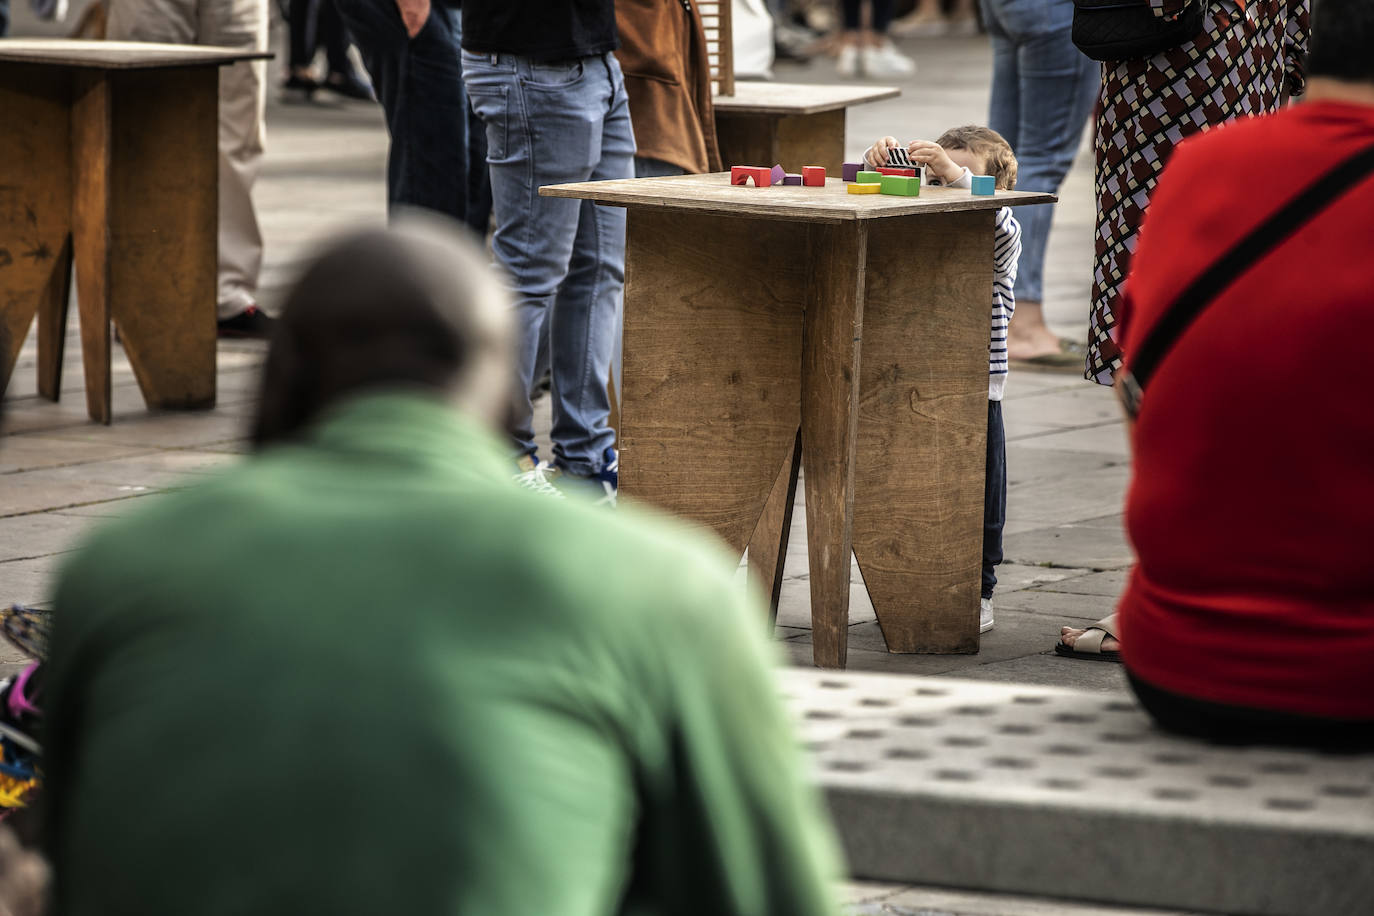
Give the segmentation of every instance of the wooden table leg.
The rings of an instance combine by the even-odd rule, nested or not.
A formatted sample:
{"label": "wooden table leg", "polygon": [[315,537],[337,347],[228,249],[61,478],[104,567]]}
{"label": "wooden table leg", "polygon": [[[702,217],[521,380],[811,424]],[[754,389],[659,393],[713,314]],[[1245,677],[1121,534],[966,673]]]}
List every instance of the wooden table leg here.
{"label": "wooden table leg", "polygon": [[798,172],[806,165],[822,165],[832,177],[839,177],[844,156],[845,110],[839,109],[810,115],[778,115],[717,112],[716,121],[718,142],[724,166],[741,165],[770,166],[779,162],[789,171]]}
{"label": "wooden table leg", "polygon": [[805,226],[782,222],[632,209],[628,213],[624,342],[623,398],[619,436],[621,492],[714,530],[740,554],[755,531],[781,467],[795,443],[800,417],[802,319],[807,278]]}
{"label": "wooden table leg", "polygon": [[811,274],[805,324],[802,378],[802,444],[805,485],[813,628],[813,655],[816,666],[844,668],[846,662],[857,418],[860,370],[860,345],[864,327],[866,269],[869,265],[867,225],[861,222],[810,226]]}
{"label": "wooden table leg", "polygon": [[5,124],[0,129],[0,318],[8,329],[9,349],[0,354],[0,391],[5,387],[36,312],[41,314],[39,369],[39,386],[41,394],[55,400],[60,390],[60,363],[64,327],[55,327],[59,310],[64,317],[71,266],[69,243],[71,200],[70,117],[70,75],[54,68],[7,63],[0,65],[0,110]]}
{"label": "wooden table leg", "polygon": [[218,180],[218,68],[194,68],[119,71],[110,74],[112,128],[110,151],[110,191],[106,198],[110,250],[109,291],[110,309],[147,405],[156,408],[209,408],[215,404]]}
{"label": "wooden table leg", "polygon": [[771,619],[776,620],[799,475],[801,454],[799,429],[796,442],[785,460],[773,485],[762,515],[748,546],[749,580],[759,593],[767,598]]}
{"label": "wooden table leg", "polygon": [[978,618],[987,408],[987,372],[994,210],[891,220],[869,242],[854,508],[854,550],[890,651],[902,653],[973,653],[979,649]]}

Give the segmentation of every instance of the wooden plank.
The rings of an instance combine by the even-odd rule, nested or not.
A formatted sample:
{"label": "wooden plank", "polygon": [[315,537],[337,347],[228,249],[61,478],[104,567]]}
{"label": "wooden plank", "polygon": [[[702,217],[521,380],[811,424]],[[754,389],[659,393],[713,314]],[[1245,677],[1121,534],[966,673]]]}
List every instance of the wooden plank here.
{"label": "wooden plank", "polygon": [[215,401],[218,156],[218,71],[211,68],[121,71],[110,75],[113,94],[112,203],[110,218],[112,248],[118,255],[111,267],[110,306],[127,354],[148,406],[163,409],[212,407]]}
{"label": "wooden plank", "polygon": [[809,226],[809,259],[811,270],[806,310],[802,367],[802,461],[805,467],[806,508],[813,632],[813,656],[816,666],[842,668],[846,664],[858,392],[867,267],[868,226],[860,225]]}
{"label": "wooden plank", "polygon": [[844,152],[846,112],[842,109],[809,115],[786,116],[777,120],[777,145],[780,160],[789,171],[799,173],[803,167],[810,165],[824,166],[828,175],[841,176]]}
{"label": "wooden plank", "polygon": [[795,502],[801,457],[800,429],[793,448],[785,460],[773,485],[763,512],[748,547],[749,581],[767,600],[771,620],[776,619]]}
{"label": "wooden plank", "polygon": [[987,406],[987,370],[994,213],[986,211],[903,219],[869,240],[868,253],[854,504],[853,547],[890,652],[967,653],[977,652]]}
{"label": "wooden plank", "polygon": [[766,81],[744,81],[736,84],[734,94],[714,99],[716,111],[745,114],[804,115],[843,109],[899,96],[902,91],[895,87],[852,84],[824,85],[779,83]]}
{"label": "wooden plank", "polygon": [[719,220],[708,215],[636,210],[629,212],[627,240],[623,388],[619,436],[621,493],[648,502],[715,531],[741,555],[757,526],[780,466],[793,446],[800,419],[802,317],[807,276],[804,256],[807,227],[750,220]]}
{"label": "wooden plank", "polygon": [[[0,391],[5,387],[37,311],[64,290],[71,263],[62,257],[70,230],[70,122],[69,113],[70,77],[64,72],[22,64],[0,63],[0,110],[4,123],[0,130],[0,317],[8,331],[9,349],[0,354]],[[53,353],[50,347],[41,354],[51,360]]]}
{"label": "wooden plank", "polygon": [[170,67],[221,66],[243,60],[271,59],[272,54],[200,45],[54,39],[7,39],[0,42],[0,60],[52,66],[114,70]]}
{"label": "wooden plank", "polygon": [[110,236],[112,132],[111,123],[111,95],[108,77],[103,71],[81,71],[73,74],[72,135],[71,151],[73,168],[72,228],[88,415],[94,420],[108,424],[111,420]]}
{"label": "wooden plank", "polygon": [[[923,188],[919,198],[878,195],[866,196],[848,195],[839,175],[829,176],[825,187],[778,186],[762,189],[730,185],[728,172],[696,175],[586,182],[540,187],[541,195],[594,200],[606,204],[707,212],[722,215],[764,219],[838,222],[967,210],[990,210],[1005,206],[1053,202],[1057,199],[1053,194],[999,191],[994,197],[976,197],[963,189]],[[726,164],[772,166],[771,161]]]}
{"label": "wooden plank", "polygon": [[770,116],[739,118],[726,118],[717,112],[715,120],[718,148],[720,152],[722,164],[728,168],[735,165],[753,165],[770,167],[781,159],[777,143],[776,119]]}

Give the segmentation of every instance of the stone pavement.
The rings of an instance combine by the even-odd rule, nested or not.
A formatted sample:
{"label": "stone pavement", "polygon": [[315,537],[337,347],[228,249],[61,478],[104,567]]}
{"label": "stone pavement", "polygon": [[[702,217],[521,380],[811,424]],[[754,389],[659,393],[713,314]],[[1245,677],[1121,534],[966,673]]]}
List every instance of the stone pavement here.
{"label": "stone pavement", "polygon": [[[1072,375],[1013,372],[1006,403],[1009,491],[1005,565],[999,572],[996,627],[975,656],[894,656],[886,653],[856,567],[851,603],[850,662],[851,668],[1124,691],[1119,666],[1060,660],[1050,651],[1061,623],[1091,621],[1111,611],[1132,558],[1122,532],[1121,505],[1129,468],[1123,427],[1112,394]],[[206,413],[147,413],[126,362],[116,348],[113,425],[104,428],[86,421],[75,327],[69,335],[61,403],[39,400],[34,385],[35,344],[29,339],[12,380],[0,453],[0,600],[45,605],[51,601],[51,574],[89,526],[157,499],[157,494],[213,471],[244,450],[264,346],[252,342],[220,345],[219,407]],[[256,196],[267,246],[261,301],[271,311],[313,246],[332,231],[383,222],[386,137],[378,109],[364,104],[285,106],[273,98],[269,107],[268,153]],[[912,40],[903,44],[919,60],[919,75],[902,83],[903,97],[851,111],[847,147],[853,157],[880,135],[933,138],[952,125],[985,121],[991,62],[985,40],[972,38]],[[1047,272],[1047,313],[1057,332],[1085,339],[1092,246],[1091,158],[1082,154],[1058,207]],[[846,893],[868,913],[1106,914],[1109,910],[982,895],[856,884]],[[780,645],[793,663],[810,664],[809,607],[803,512],[797,512],[778,623]],[[797,82],[835,82],[833,64],[825,60],[806,67],[778,67],[777,78]],[[24,3],[18,3],[14,35],[35,34]],[[0,664],[18,662],[18,655],[0,646]]]}

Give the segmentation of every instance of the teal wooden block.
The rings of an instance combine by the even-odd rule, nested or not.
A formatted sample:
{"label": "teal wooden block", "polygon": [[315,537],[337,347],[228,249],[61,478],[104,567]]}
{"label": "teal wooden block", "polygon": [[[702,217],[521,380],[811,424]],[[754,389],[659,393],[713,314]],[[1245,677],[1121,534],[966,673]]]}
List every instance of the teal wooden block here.
{"label": "teal wooden block", "polygon": [[916,197],[920,196],[920,178],[913,176],[884,175],[881,180],[881,193],[887,195]]}
{"label": "teal wooden block", "polygon": [[995,194],[995,179],[991,176],[972,176],[972,194],[980,196],[991,196]]}

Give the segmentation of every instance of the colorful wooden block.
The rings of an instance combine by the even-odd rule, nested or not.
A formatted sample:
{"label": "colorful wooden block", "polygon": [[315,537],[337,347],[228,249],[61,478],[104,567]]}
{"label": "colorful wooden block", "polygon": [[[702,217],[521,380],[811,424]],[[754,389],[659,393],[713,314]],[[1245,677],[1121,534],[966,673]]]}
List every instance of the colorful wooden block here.
{"label": "colorful wooden block", "polygon": [[784,169],[779,163],[772,167],[771,174],[771,178],[772,184],[779,185],[783,184],[787,174]]}
{"label": "colorful wooden block", "polygon": [[794,173],[787,173],[784,177],[782,184],[790,186],[799,186],[803,184],[803,175]]}
{"label": "colorful wooden block", "polygon": [[846,162],[842,164],[842,180],[846,182],[852,182],[856,180],[857,173],[865,168],[862,163]]}
{"label": "colorful wooden block", "polygon": [[826,171],[824,167],[818,166],[807,166],[802,168],[802,180],[804,185],[808,186],[821,187],[825,186],[826,178]]}
{"label": "colorful wooden block", "polygon": [[880,183],[881,193],[896,196],[918,197],[920,193],[920,178],[914,176],[884,175]]}
{"label": "colorful wooden block", "polygon": [[976,175],[972,177],[972,186],[971,191],[973,195],[984,196],[993,196],[995,193],[995,180],[993,176],[980,176]]}
{"label": "colorful wooden block", "polygon": [[854,181],[861,183],[869,183],[876,184],[880,183],[882,176],[880,172],[867,170],[857,172]]}
{"label": "colorful wooden block", "polygon": [[882,192],[881,184],[877,183],[859,182],[855,182],[847,185],[847,191],[851,194],[878,194]]}
{"label": "colorful wooden block", "polygon": [[771,186],[771,170],[765,167],[733,166],[731,170],[731,185],[747,185],[752,178],[756,187],[762,188]]}
{"label": "colorful wooden block", "polygon": [[875,170],[886,176],[894,176],[915,177],[917,173],[915,168],[907,167],[879,167]]}

